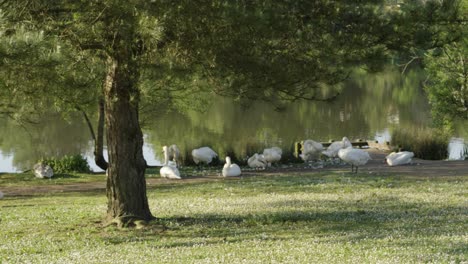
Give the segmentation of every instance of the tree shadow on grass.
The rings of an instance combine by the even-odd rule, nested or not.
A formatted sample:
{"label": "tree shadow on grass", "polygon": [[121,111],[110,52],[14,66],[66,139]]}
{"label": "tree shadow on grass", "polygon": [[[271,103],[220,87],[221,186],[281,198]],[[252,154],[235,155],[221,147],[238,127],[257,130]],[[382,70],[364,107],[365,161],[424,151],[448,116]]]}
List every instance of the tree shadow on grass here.
{"label": "tree shadow on grass", "polygon": [[[398,231],[398,236],[415,236],[416,231],[418,237],[431,236],[444,236],[448,232],[454,232],[443,225],[448,220],[440,217],[451,211],[455,211],[461,214],[458,220],[462,225],[468,214],[463,206],[459,207],[446,207],[438,208],[418,214],[409,213],[404,210],[396,211],[383,207],[366,210],[339,210],[332,212],[305,211],[291,210],[281,212],[237,215],[215,214],[200,214],[189,217],[183,216],[166,217],[157,219],[154,224],[166,226],[165,232],[140,231],[136,233],[130,232],[129,237],[119,235],[105,238],[109,242],[115,244],[128,242],[128,238],[137,236],[140,241],[156,242],[166,237],[167,242],[156,247],[166,248],[175,247],[189,247],[200,244],[206,245],[211,244],[233,243],[251,240],[294,240],[300,237],[304,239],[319,239],[324,242],[341,243],[358,243],[364,240],[383,239]],[[460,253],[461,248],[454,253]],[[430,233],[424,231],[426,228]]]}

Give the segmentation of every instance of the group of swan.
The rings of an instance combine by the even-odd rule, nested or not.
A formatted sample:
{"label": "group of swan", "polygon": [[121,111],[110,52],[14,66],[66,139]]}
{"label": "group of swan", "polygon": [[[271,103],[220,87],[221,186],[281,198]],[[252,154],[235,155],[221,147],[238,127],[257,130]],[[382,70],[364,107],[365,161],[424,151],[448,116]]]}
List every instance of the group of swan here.
{"label": "group of swan", "polygon": [[[172,179],[181,179],[180,173],[177,167],[177,163],[180,158],[180,152],[176,145],[172,145],[168,147],[163,145],[164,163],[160,170],[161,177]],[[264,169],[274,163],[280,161],[282,154],[281,148],[275,147],[264,149],[263,154],[256,153],[248,159],[248,165],[252,168],[259,168]],[[203,147],[192,150],[191,152],[193,160],[196,164],[210,164],[218,155],[215,151],[208,147]],[[222,175],[226,177],[241,176],[241,170],[239,166],[231,162],[231,158],[227,155],[225,164],[222,171]]]}
{"label": "group of swan", "polygon": [[[351,142],[347,137],[343,137],[341,141],[334,142],[325,150],[321,143],[309,139],[303,141],[302,153],[299,155],[305,161],[316,159],[322,154],[331,158],[339,157],[342,160],[351,165],[352,172],[357,173],[359,166],[365,165],[371,158],[368,152],[360,149],[353,148]],[[163,146],[164,159],[164,163],[160,171],[161,177],[172,179],[181,179],[179,171],[177,167],[177,163],[180,159],[180,152],[176,145]],[[264,149],[263,154],[254,153],[247,161],[249,167],[257,169],[257,168],[264,169],[281,160],[282,154],[281,148],[277,147],[273,147]],[[203,147],[192,150],[192,155],[193,161],[197,164],[210,164],[214,158],[218,157],[217,153],[209,147]],[[404,151],[402,152],[392,152],[386,157],[386,161],[389,166],[393,166],[409,164],[414,156],[413,152]],[[242,174],[239,166],[231,162],[231,158],[227,155],[225,164],[222,170],[222,176],[227,177],[238,176]]]}
{"label": "group of swan", "polygon": [[345,149],[351,147],[352,147],[352,145],[350,141],[347,137],[343,137],[341,141],[336,141],[330,144],[327,150],[323,151],[322,153],[330,158],[334,158],[338,156],[338,153],[340,149]]}
{"label": "group of swan", "polygon": [[[323,150],[323,144],[310,140],[303,141],[302,154],[299,156],[305,161],[315,158],[321,154],[333,158],[338,157],[347,163],[351,164],[352,172],[357,173],[358,167],[366,164],[371,158],[368,152],[360,149],[354,149],[350,141],[347,137],[343,137],[341,141],[334,142],[325,150]],[[404,151],[402,152],[392,152],[386,157],[386,161],[389,166],[394,166],[407,164],[411,162],[414,156],[413,152]],[[354,172],[354,167],[356,168]]]}

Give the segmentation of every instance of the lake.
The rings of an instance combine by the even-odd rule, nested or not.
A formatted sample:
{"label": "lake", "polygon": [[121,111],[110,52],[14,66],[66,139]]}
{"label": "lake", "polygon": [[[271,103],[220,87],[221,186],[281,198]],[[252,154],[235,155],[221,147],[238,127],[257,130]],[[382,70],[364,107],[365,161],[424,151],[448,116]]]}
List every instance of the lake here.
{"label": "lake", "polygon": [[[382,142],[391,140],[391,130],[403,128],[427,128],[431,124],[429,107],[422,86],[424,75],[419,71],[410,71],[403,77],[397,69],[389,69],[382,73],[376,74],[358,73],[340,87],[342,93],[332,102],[295,101],[287,105],[279,112],[268,102],[256,102],[247,107],[239,104],[231,99],[213,96],[213,103],[203,112],[194,111],[174,112],[156,116],[146,116],[143,128],[145,136],[144,156],[149,165],[160,165],[162,145],[177,144],[183,153],[189,153],[194,147],[210,146],[223,157],[227,153],[241,159],[268,146],[279,146],[285,149],[291,149],[294,142],[309,139],[320,141],[327,141],[331,139],[341,139],[344,135],[353,140],[358,139],[377,140]],[[29,169],[40,158],[82,153],[88,160],[93,170],[98,170],[92,159],[93,144],[87,127],[81,116],[69,117],[66,121],[57,115],[50,115],[37,124],[26,124],[21,126],[11,120],[4,118],[0,120],[0,172],[14,172]],[[459,124],[449,144],[449,159],[459,159],[468,141],[468,123]]]}

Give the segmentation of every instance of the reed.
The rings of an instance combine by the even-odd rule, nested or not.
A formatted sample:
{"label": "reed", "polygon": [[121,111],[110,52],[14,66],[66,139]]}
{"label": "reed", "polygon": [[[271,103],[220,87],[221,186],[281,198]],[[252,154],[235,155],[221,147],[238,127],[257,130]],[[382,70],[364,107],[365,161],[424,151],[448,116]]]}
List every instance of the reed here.
{"label": "reed", "polygon": [[422,159],[431,160],[440,160],[448,158],[448,147],[449,137],[441,132],[434,129],[398,129],[393,131],[392,136],[392,145],[397,147],[400,150],[406,150],[414,152],[415,156]]}

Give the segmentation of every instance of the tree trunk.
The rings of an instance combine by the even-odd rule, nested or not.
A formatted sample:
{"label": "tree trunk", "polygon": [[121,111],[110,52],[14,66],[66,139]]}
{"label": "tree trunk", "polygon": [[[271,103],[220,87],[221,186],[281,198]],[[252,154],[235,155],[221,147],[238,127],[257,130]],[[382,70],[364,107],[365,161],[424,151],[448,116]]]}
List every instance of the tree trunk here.
{"label": "tree trunk", "polygon": [[105,101],[105,116],[107,131],[107,139],[108,153],[107,188],[108,208],[107,212],[108,220],[116,221],[120,225],[127,225],[139,220],[147,221],[154,218],[149,209],[146,191],[145,171],[146,165],[142,152],[143,142],[143,135],[139,124],[138,113],[138,92],[136,88],[137,72],[137,67],[124,53],[123,58],[109,58],[107,65],[108,70],[104,87]]}
{"label": "tree trunk", "polygon": [[103,148],[104,142],[103,144],[104,124],[104,115],[105,103],[103,99],[100,99],[99,102],[98,123],[97,132],[97,136],[95,139],[95,143],[94,156],[96,165],[100,167],[101,169],[106,170],[107,170],[108,166],[108,162],[105,160],[103,152]]}

